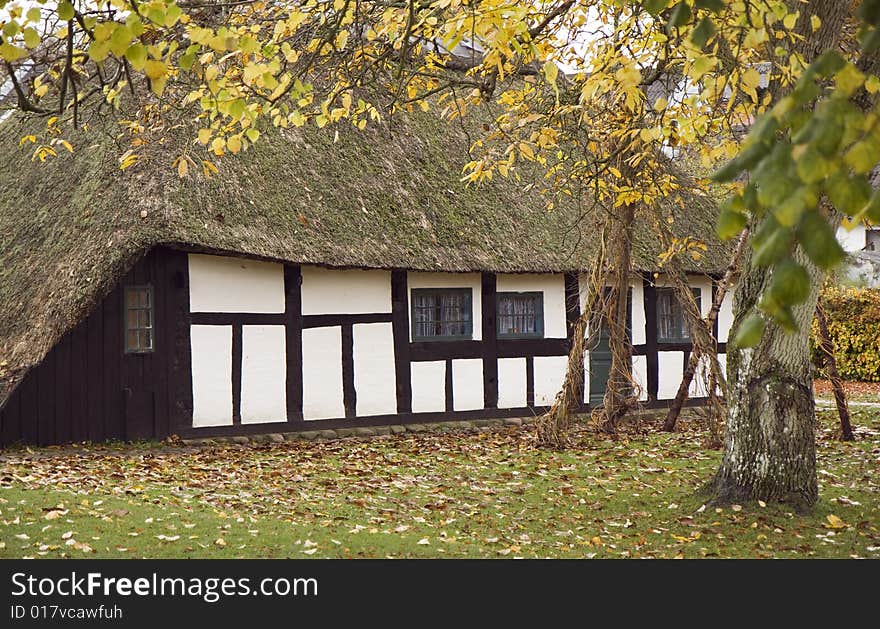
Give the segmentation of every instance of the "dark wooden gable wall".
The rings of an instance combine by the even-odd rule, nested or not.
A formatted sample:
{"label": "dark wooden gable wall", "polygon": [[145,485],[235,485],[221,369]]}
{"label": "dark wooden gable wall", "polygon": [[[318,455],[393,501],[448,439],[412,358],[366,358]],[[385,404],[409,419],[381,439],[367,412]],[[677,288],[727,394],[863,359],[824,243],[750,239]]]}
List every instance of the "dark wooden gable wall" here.
{"label": "dark wooden gable wall", "polygon": [[[0,412],[0,446],[21,442],[42,445],[71,442],[160,438],[172,433],[191,418],[191,378],[189,364],[187,261],[185,253],[158,247],[139,260],[106,297],[96,306],[88,317],[65,334],[39,365],[30,371]],[[127,355],[124,350],[124,286],[152,284],[155,307],[154,352]]]}

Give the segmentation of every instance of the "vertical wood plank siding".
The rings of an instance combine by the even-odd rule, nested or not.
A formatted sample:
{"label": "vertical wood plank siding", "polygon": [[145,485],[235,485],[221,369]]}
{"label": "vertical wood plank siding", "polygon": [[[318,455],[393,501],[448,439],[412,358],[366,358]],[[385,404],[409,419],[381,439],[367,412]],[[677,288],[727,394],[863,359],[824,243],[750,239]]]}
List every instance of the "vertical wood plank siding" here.
{"label": "vertical wood plank siding", "polygon": [[[41,363],[30,371],[0,411],[0,447],[20,442],[42,445],[68,442],[162,438],[191,423],[192,398],[189,350],[187,261],[185,253],[159,248],[139,260],[106,297],[95,306],[89,316],[63,336]],[[155,287],[155,351],[142,354],[124,354],[124,285],[150,284]]]}

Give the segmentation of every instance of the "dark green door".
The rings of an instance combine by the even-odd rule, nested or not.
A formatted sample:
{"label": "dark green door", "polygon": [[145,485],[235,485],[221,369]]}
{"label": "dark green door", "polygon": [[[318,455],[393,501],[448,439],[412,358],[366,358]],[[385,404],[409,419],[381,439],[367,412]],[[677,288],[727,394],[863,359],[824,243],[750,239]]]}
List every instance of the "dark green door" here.
{"label": "dark green door", "polygon": [[[595,347],[589,349],[589,398],[588,402],[591,407],[602,405],[610,372],[611,362],[611,353],[608,339],[609,335],[607,325],[603,322]],[[629,288],[627,298],[627,318],[626,329],[627,337],[631,339],[632,305],[632,292]]]}

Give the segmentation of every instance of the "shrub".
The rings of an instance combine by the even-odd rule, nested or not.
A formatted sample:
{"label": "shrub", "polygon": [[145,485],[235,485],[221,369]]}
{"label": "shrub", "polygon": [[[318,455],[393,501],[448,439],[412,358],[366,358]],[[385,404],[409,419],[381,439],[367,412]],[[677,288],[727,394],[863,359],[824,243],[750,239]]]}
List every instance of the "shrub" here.
{"label": "shrub", "polygon": [[[880,289],[858,288],[826,288],[822,292],[821,299],[826,311],[839,374],[845,380],[880,382]],[[814,365],[821,370],[824,366],[824,358],[819,347],[818,325],[814,319],[810,336],[811,354]]]}

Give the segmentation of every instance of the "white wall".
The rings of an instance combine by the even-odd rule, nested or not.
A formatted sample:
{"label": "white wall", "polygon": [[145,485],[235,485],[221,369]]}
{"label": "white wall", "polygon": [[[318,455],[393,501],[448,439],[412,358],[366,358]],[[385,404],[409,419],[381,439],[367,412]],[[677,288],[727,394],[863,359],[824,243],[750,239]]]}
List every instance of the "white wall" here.
{"label": "white wall", "polygon": [[453,407],[454,411],[474,410],[484,408],[483,369],[483,359],[457,359],[452,361],[453,401]]}
{"label": "white wall", "polygon": [[539,356],[534,358],[534,394],[536,406],[548,406],[552,405],[563,384],[568,360],[568,356],[551,356],[543,357]]}
{"label": "white wall", "polygon": [[850,252],[861,251],[866,245],[866,227],[860,223],[853,225],[851,230],[842,225],[837,228],[836,237],[845,251]]}
{"label": "white wall", "polygon": [[335,326],[309,329],[304,329],[302,334],[303,366],[303,415],[305,420],[340,418],[345,417],[342,382],[342,366],[341,327]]}
{"label": "white wall", "polygon": [[683,375],[683,368],[684,352],[678,351],[662,351],[658,353],[658,370],[659,374],[658,391],[658,399],[671,399],[675,397]]}
{"label": "white wall", "polygon": [[286,395],[286,368],[285,327],[280,325],[244,325],[242,328],[241,423],[283,422],[287,421]]}
{"label": "white wall", "polygon": [[387,313],[391,312],[391,275],[389,271],[366,270],[343,270],[304,266],[301,270],[302,276],[301,294],[302,298],[302,311],[304,315],[323,314],[346,314]]}
{"label": "white wall", "polygon": [[422,412],[445,412],[445,384],[446,366],[445,361],[429,361],[425,362],[411,362],[411,375],[412,409],[413,413]]}
{"label": "white wall", "polygon": [[[481,313],[481,275],[477,273],[438,273],[410,272],[407,279],[408,285],[408,311],[412,317],[411,296],[412,290],[419,288],[470,288],[472,292],[472,302],[473,340],[482,340],[481,331],[482,322]],[[410,341],[412,334],[412,322],[410,322]]]}
{"label": "white wall", "polygon": [[733,312],[734,298],[734,287],[730,287],[725,294],[718,313],[718,342],[722,342],[726,343],[728,341],[730,329],[733,323],[734,316]]}
{"label": "white wall", "polygon": [[498,274],[496,282],[496,292],[543,292],[544,338],[566,338],[567,330],[564,275],[558,274]]}
{"label": "white wall", "polygon": [[241,258],[196,254],[189,254],[188,259],[189,268],[190,312],[238,312],[261,313],[283,313],[285,309],[283,265]]}
{"label": "white wall", "polygon": [[193,397],[193,427],[232,425],[232,326],[192,325],[190,329]]}
{"label": "white wall", "polygon": [[395,360],[394,355],[392,323],[387,323],[353,324],[353,346],[354,376],[356,395],[356,412],[357,416],[392,414],[397,413]]}
{"label": "white wall", "polygon": [[633,379],[640,388],[639,400],[644,401],[648,400],[647,388],[647,356],[632,356],[632,371]]}
{"label": "white wall", "polygon": [[527,402],[526,381],[526,358],[500,358],[498,362],[498,408],[520,408],[525,407]]}

